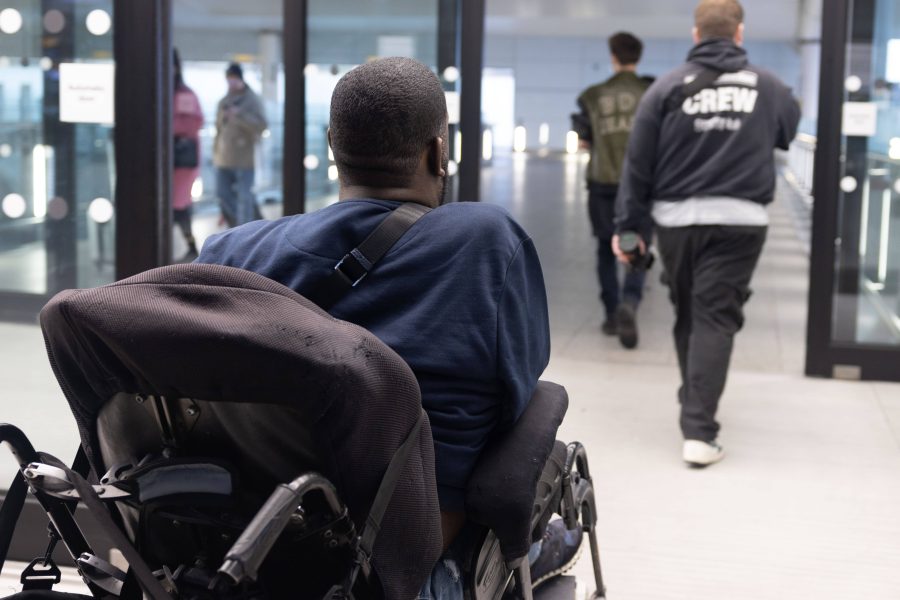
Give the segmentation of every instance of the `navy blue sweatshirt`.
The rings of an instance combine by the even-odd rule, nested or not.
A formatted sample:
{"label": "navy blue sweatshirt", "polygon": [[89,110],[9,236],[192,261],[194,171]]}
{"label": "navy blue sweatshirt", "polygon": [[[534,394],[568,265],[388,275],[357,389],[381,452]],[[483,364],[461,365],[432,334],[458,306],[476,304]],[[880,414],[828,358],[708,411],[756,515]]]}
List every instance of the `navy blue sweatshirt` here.
{"label": "navy blue sweatshirt", "polygon": [[[749,64],[745,50],[727,39],[709,39],[701,42],[691,50],[687,63],[656,80],[641,99],[629,141],[617,201],[617,227],[619,231],[639,230],[649,217],[653,201],[675,201],[706,196],[736,198],[766,204],[772,201],[775,187],[774,148],[787,149],[796,134],[801,109],[788,88],[768,71]],[[722,73],[717,79],[690,97],[684,98],[683,85],[707,69]]]}
{"label": "navy blue sweatshirt", "polygon": [[[441,206],[422,217],[375,267],[368,277],[330,309],[332,316],[365,327],[395,351],[410,365],[419,382],[424,410],[429,414],[435,445],[436,473],[441,508],[450,511],[463,509],[465,485],[483,447],[495,430],[507,427],[520,417],[549,358],[549,325],[544,280],[535,247],[523,229],[500,207],[475,203],[458,203]],[[367,199],[343,201],[310,214],[287,217],[273,222],[256,221],[208,238],[197,262],[227,265],[253,271],[275,280],[302,294],[330,274],[338,260],[361,242],[400,203]]]}

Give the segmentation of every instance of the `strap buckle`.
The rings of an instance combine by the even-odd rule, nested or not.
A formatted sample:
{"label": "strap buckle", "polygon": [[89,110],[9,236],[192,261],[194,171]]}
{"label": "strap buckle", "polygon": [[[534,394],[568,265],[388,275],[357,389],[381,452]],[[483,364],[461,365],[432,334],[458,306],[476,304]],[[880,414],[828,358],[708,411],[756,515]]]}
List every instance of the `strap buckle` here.
{"label": "strap buckle", "polygon": [[38,590],[52,590],[53,585],[58,584],[61,580],[61,572],[53,560],[40,557],[33,560],[25,569],[21,575],[20,582],[23,586],[23,591]]}
{"label": "strap buckle", "polygon": [[[363,263],[358,259],[362,256],[357,256],[358,250],[346,255],[335,265],[334,270],[347,280],[351,287],[355,287],[367,276],[369,271]],[[352,263],[347,260],[352,258]]]}

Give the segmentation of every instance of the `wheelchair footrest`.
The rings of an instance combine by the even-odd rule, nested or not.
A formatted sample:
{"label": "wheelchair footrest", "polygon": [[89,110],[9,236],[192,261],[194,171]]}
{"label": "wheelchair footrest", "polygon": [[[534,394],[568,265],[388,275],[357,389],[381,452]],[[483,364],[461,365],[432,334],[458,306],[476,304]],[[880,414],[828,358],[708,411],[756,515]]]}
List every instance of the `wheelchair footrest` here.
{"label": "wheelchair footrest", "polygon": [[554,578],[539,586],[533,593],[534,600],[585,600],[582,598],[576,598],[577,587],[577,582],[575,576],[560,576]]}

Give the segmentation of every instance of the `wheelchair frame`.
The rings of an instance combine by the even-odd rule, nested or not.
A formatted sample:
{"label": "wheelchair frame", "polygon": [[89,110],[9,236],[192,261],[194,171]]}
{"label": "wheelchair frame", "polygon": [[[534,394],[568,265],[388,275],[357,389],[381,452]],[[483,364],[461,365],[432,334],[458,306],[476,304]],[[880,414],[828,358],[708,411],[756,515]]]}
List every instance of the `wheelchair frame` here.
{"label": "wheelchair frame", "polygon": [[[80,450],[71,470],[52,457],[37,452],[25,434],[14,425],[0,424],[0,443],[6,442],[20,466],[0,509],[0,571],[5,563],[17,521],[23,510],[27,493],[31,492],[49,517],[48,547],[43,557],[34,558],[22,574],[23,591],[48,590],[61,581],[61,572],[51,556],[61,540],[93,597],[138,600],[146,596],[154,600],[171,600],[178,597],[179,568],[174,574],[167,568],[153,572],[124,534],[121,519],[117,511],[109,509],[109,504],[129,499],[132,494],[102,480],[99,484],[91,485],[84,479],[90,470],[85,454]],[[329,530],[334,532],[330,544],[349,544],[357,555],[346,579],[331,588],[324,600],[354,599],[353,591],[359,575],[368,580],[372,573],[363,535],[359,537],[333,485],[325,478],[315,473],[305,473],[289,483],[278,485],[232,546],[207,587],[212,598],[245,597],[242,593],[227,595],[245,583],[255,580],[259,569],[308,493],[321,493],[329,509],[334,524],[344,524]],[[129,571],[125,573],[96,554],[75,519],[75,510],[80,501],[85,505],[129,563]],[[160,411],[160,418],[167,420],[166,411]]]}
{"label": "wheelchair frame", "polygon": [[[141,598],[145,594],[152,600],[170,600],[178,597],[178,574],[165,569],[153,573],[123,532],[121,518],[116,510],[109,510],[109,504],[130,498],[129,492],[108,483],[89,485],[84,478],[91,468],[81,451],[70,470],[51,457],[38,453],[23,432],[13,425],[0,424],[0,443],[7,442],[19,464],[19,470],[0,509],[0,570],[5,562],[16,523],[23,509],[27,492],[31,491],[49,518],[49,543],[45,555],[32,561],[21,575],[23,590],[49,590],[60,581],[60,571],[51,558],[56,545],[62,541],[93,597]],[[290,483],[278,486],[232,546],[208,588],[217,597],[223,597],[242,583],[255,579],[258,570],[305,496],[313,491],[322,493],[335,521],[346,518],[346,510],[331,483],[320,475],[308,472]],[[606,598],[600,563],[596,531],[597,514],[592,480],[584,447],[575,441],[567,446],[565,465],[557,487],[547,497],[560,493],[559,505],[546,507],[533,518],[535,525],[548,511],[559,513],[563,518],[567,529],[580,529],[587,534],[596,589],[593,598]],[[473,550],[467,570],[469,574],[466,594],[467,600],[499,600],[503,598],[530,600],[540,597],[540,590],[533,592],[527,556],[508,564],[503,558],[498,539],[486,528],[480,542]],[[83,502],[106,531],[130,564],[127,574],[96,555],[76,521],[74,514],[79,502]],[[335,585],[325,598],[353,598],[354,585],[359,574],[367,581],[371,573],[368,558],[359,551],[359,538],[350,523],[352,529],[344,532],[344,542],[352,544],[357,558],[346,580]],[[168,421],[167,411],[160,411],[161,421]]]}
{"label": "wheelchair frame", "polygon": [[[604,600],[607,596],[600,563],[596,529],[597,515],[593,484],[589,469],[586,450],[580,442],[572,442],[566,448],[566,461],[560,481],[561,490],[551,490],[549,496],[554,496],[556,491],[561,491],[559,506],[546,506],[543,511],[536,514],[533,522],[535,526],[548,511],[560,514],[568,530],[580,529],[587,534],[592,563],[592,570],[596,587],[591,599]],[[470,577],[466,592],[467,600],[497,600],[502,597],[518,600],[533,600],[540,597],[540,588],[533,590],[529,563],[526,556],[511,565],[503,560],[498,540],[491,531],[485,530],[482,535],[482,541],[477,544],[468,569]]]}

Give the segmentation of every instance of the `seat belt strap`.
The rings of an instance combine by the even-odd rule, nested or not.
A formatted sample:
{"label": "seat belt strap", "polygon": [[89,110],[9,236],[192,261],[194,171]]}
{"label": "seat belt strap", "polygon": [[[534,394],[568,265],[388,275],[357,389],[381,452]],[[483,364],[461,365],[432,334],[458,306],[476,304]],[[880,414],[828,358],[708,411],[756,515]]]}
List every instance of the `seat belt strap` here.
{"label": "seat belt strap", "polygon": [[17,522],[22,512],[25,502],[28,486],[21,473],[17,471],[15,478],[6,493],[0,511],[0,570],[4,565],[15,530]]}
{"label": "seat belt strap", "polygon": [[90,512],[103,532],[108,536],[114,547],[121,551],[129,565],[129,573],[133,573],[144,592],[146,597],[152,600],[171,600],[172,596],[165,590],[153,574],[147,564],[137,551],[132,543],[116,525],[111,517],[110,512],[97,495],[93,487],[79,474],[69,469],[64,469],[78,493],[82,502]]}
{"label": "seat belt strap", "polygon": [[316,284],[310,293],[304,295],[320,307],[327,311],[365,278],[374,266],[417,221],[432,209],[413,202],[405,202],[391,212],[366,239],[342,258],[336,265],[331,275]]}

